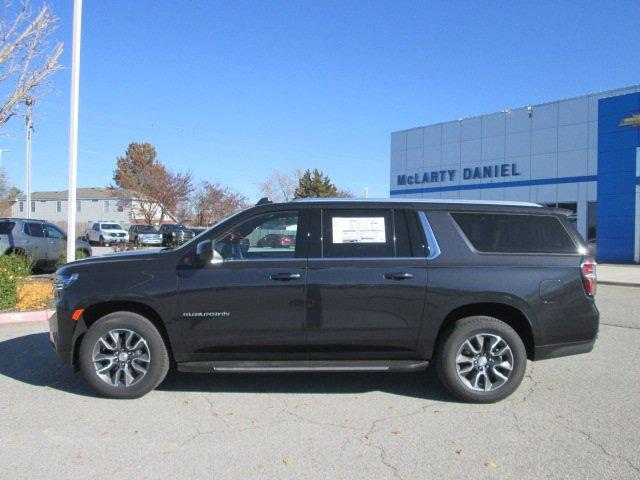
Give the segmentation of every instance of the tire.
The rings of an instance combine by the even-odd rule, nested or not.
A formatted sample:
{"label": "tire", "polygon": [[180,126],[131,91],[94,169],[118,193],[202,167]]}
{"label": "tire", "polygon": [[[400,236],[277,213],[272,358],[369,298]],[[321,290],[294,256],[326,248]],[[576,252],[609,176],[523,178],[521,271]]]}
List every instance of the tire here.
{"label": "tire", "polygon": [[105,241],[103,236],[100,236],[99,241],[99,245],[101,246],[105,246]]}
{"label": "tire", "polygon": [[[78,361],[80,369],[87,383],[101,396],[110,398],[129,399],[141,397],[156,388],[164,379],[168,371],[170,362],[165,342],[156,327],[147,318],[132,312],[121,311],[109,314],[101,318],[92,325],[84,336],[80,348]],[[136,350],[130,350],[130,365],[125,365],[126,371],[131,373],[131,384],[126,385],[124,372],[114,373],[119,367],[117,360],[124,360],[118,356],[114,355],[112,360],[105,360],[94,362],[94,354],[100,354],[104,351],[106,356],[115,353],[117,349],[105,349],[100,342],[100,338],[106,338],[111,345],[118,345],[121,351],[128,331],[133,332],[131,348],[136,346]],[[110,369],[101,376],[97,372],[97,367],[106,367],[111,365]],[[113,342],[113,337],[108,336],[110,332],[116,332],[119,343]],[[135,367],[146,369],[146,373],[142,374]],[[144,345],[137,342],[139,338],[143,339]],[[117,385],[112,384],[115,375]]]}
{"label": "tire", "polygon": [[[511,395],[519,386],[525,373],[527,358],[525,346],[516,331],[504,322],[492,317],[484,316],[473,316],[458,320],[445,334],[438,346],[435,357],[438,376],[449,392],[462,401],[477,403],[491,403],[499,401]],[[488,352],[491,345],[497,346],[492,352]],[[498,357],[492,353],[501,353],[506,352]],[[504,350],[505,344],[509,350]],[[506,368],[510,363],[511,369]]]}

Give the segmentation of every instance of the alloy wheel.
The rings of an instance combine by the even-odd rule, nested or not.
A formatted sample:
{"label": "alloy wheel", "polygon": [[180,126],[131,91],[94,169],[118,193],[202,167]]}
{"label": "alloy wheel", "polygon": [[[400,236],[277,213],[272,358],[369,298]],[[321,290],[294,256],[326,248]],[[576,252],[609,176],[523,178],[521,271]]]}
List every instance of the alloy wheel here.
{"label": "alloy wheel", "polygon": [[465,386],[473,390],[487,392],[496,390],[508,382],[514,367],[514,357],[510,345],[499,335],[488,333],[480,333],[466,339],[459,348],[456,358],[456,370],[459,378]]}
{"label": "alloy wheel", "polygon": [[99,338],[93,349],[92,359],[96,375],[107,384],[117,387],[121,386],[130,387],[136,384],[144,378],[148,372],[151,360],[149,347],[146,340],[139,334],[129,329],[114,329]]}

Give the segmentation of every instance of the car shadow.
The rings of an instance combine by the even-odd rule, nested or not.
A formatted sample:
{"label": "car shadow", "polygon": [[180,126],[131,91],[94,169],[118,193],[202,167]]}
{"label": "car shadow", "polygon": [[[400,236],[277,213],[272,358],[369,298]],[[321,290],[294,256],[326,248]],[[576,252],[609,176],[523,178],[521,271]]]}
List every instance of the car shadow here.
{"label": "car shadow", "polygon": [[[442,386],[438,380],[434,369],[420,372],[400,373],[354,373],[350,372],[330,373],[224,374],[220,373],[210,374],[180,373],[173,368],[158,389],[165,391],[187,392],[262,393],[345,394],[350,394],[380,391],[392,394],[434,400],[452,402],[456,401]],[[96,396],[86,383],[80,374],[74,374],[70,366],[61,364],[50,346],[47,333],[34,333],[6,340],[0,342],[0,375],[34,386],[45,387],[83,396]]]}

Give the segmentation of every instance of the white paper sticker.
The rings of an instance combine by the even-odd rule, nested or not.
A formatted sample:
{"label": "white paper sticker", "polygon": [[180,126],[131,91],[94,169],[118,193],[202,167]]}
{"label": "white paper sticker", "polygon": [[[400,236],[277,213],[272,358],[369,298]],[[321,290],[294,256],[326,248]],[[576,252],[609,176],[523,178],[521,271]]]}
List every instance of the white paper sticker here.
{"label": "white paper sticker", "polygon": [[332,217],[332,241],[335,244],[352,243],[386,243],[385,217]]}

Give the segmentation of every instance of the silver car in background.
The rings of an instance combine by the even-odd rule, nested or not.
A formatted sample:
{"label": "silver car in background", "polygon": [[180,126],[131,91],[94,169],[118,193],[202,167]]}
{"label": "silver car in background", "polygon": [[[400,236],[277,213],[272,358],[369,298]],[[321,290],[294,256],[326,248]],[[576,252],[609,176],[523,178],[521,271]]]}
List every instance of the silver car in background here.
{"label": "silver car in background", "polygon": [[137,245],[150,245],[161,246],[163,239],[162,234],[152,225],[138,224],[134,224],[129,227],[129,241]]}
{"label": "silver car in background", "polygon": [[[65,260],[66,253],[67,237],[66,233],[55,225],[42,220],[15,218],[0,218],[0,255],[13,254],[26,255],[34,264],[34,268],[45,270],[55,270],[61,261]],[[76,256],[88,257],[92,255],[91,245],[80,239],[76,239]]]}

